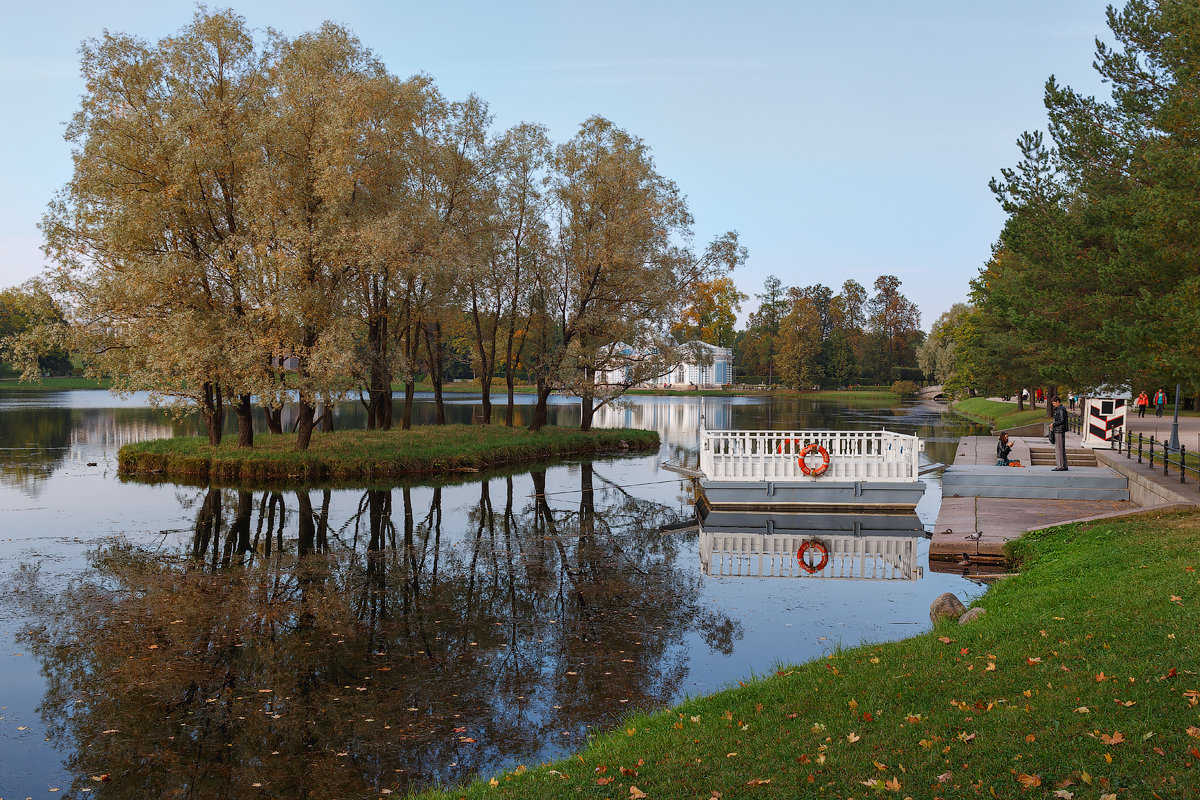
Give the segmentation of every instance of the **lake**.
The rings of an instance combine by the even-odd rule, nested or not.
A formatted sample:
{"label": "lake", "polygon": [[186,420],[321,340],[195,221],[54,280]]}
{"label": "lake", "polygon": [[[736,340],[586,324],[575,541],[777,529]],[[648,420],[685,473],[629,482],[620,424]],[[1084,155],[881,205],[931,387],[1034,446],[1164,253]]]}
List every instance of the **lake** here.
{"label": "lake", "polygon": [[[596,425],[653,428],[663,436],[659,452],[597,459],[568,459],[501,472],[371,487],[303,486],[264,491],[128,481],[117,478],[116,454],[124,442],[200,432],[195,418],[172,419],[139,397],[115,398],[104,392],[0,393],[0,683],[0,797],[380,797],[569,755],[632,711],[658,708],[854,644],[895,640],[929,629],[928,603],[947,590],[968,601],[984,590],[978,583],[928,569],[926,539],[940,504],[940,486],[933,475],[907,537],[905,570],[879,573],[860,566],[839,580],[737,577],[715,575],[692,520],[692,484],[661,466],[694,450],[701,418],[709,429],[881,428],[920,435],[932,460],[950,461],[959,438],[982,430],[929,404],[871,399],[637,397],[597,414]],[[478,395],[448,396],[448,422],[469,422],[479,417]],[[578,424],[578,403],[554,397],[551,424]],[[362,405],[345,403],[334,416],[339,428],[363,425]],[[419,395],[417,422],[432,421],[432,398]],[[527,421],[533,398],[518,396],[516,418]]]}

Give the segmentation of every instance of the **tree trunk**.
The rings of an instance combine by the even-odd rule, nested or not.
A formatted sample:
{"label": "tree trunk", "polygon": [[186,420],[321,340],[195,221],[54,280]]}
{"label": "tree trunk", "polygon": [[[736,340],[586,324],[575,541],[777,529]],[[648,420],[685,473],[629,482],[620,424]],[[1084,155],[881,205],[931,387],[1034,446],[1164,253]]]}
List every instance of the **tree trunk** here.
{"label": "tree trunk", "polygon": [[482,396],[481,424],[491,424],[493,410],[490,395],[492,381],[491,368],[484,368],[480,373],[480,381]]}
{"label": "tree trunk", "polygon": [[1046,401],[1045,405],[1046,415],[1050,419],[1053,415],[1053,407],[1049,400],[1057,395],[1057,385],[1049,385],[1046,389],[1045,399]]}
{"label": "tree trunk", "polygon": [[368,326],[367,335],[367,348],[371,362],[368,391],[369,399],[367,406],[368,417],[367,424],[369,430],[378,429],[388,430],[391,426],[392,416],[391,412],[392,398],[392,375],[387,362],[387,343],[388,329],[386,316],[382,316],[371,321]]}
{"label": "tree trunk", "polygon": [[547,412],[548,398],[551,391],[551,388],[544,377],[540,376],[537,379],[537,400],[533,414],[533,417],[528,429],[533,432],[540,431],[547,421]]}
{"label": "tree trunk", "polygon": [[410,430],[412,425],[412,416],[415,388],[415,382],[411,379],[405,381],[404,402],[404,407],[401,426],[403,430]]}
{"label": "tree trunk", "polygon": [[440,322],[435,322],[432,327],[432,333],[427,328],[424,335],[428,358],[430,379],[433,386],[435,405],[435,424],[440,425],[446,425],[443,392],[443,381],[444,353],[442,343]]}
{"label": "tree trunk", "polygon": [[586,387],[581,394],[581,418],[580,431],[591,431],[594,413],[594,398],[593,393],[595,377],[595,370],[589,367],[584,370],[585,383]]}
{"label": "tree trunk", "polygon": [[297,437],[294,451],[306,451],[309,446],[314,427],[315,415],[315,407],[311,402],[302,399],[298,404]]}
{"label": "tree trunk", "polygon": [[273,408],[264,407],[264,411],[268,433],[275,434],[283,434],[282,419],[282,407]]}
{"label": "tree trunk", "polygon": [[514,390],[515,376],[511,364],[506,367],[507,405],[505,415],[505,425],[510,428],[514,426],[514,414],[515,410],[514,399]]}
{"label": "tree trunk", "polygon": [[211,382],[205,382],[203,386],[203,397],[201,403],[201,413],[206,429],[210,444],[215,447],[219,445],[222,437],[223,409],[221,393],[218,385]]}
{"label": "tree trunk", "polygon": [[238,448],[252,448],[254,437],[251,397],[249,393],[238,395],[235,411],[238,428]]}
{"label": "tree trunk", "polygon": [[1016,393],[1017,398],[1018,402],[1018,411],[1024,411],[1024,397],[1022,392],[1019,388]]}
{"label": "tree trunk", "polygon": [[334,431],[333,412],[334,406],[330,403],[325,403],[322,407],[320,431],[326,433],[331,433]]}

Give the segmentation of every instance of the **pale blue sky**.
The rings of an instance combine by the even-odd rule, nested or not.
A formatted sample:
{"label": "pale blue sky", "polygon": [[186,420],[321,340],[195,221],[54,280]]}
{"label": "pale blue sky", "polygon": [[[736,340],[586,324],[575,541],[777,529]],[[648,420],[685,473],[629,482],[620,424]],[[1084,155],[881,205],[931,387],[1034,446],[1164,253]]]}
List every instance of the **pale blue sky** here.
{"label": "pale blue sky", "polygon": [[[697,246],[726,229],[738,230],[751,258],[734,279],[751,296],[771,273],[788,285],[826,284],[836,289],[848,277],[869,286],[878,274],[895,274],[921,310],[925,329],[954,302],[963,300],[1004,219],[986,184],[1017,156],[1013,142],[1023,130],[1043,127],[1042,86],[1049,75],[1092,93],[1102,88],[1091,67],[1095,36],[1106,32],[1103,0],[1004,0],[1000,2],[655,2],[393,2],[358,0],[336,3],[254,1],[231,4],[254,27],[298,35],[328,19],[346,24],[399,76],[428,72],[451,100],[475,91],[490,103],[499,129],[523,121],[541,122],[561,142],[591,114],[603,115],[648,142],[661,172],[679,183],[695,215]],[[6,3],[0,46],[0,154],[0,288],[20,283],[41,271],[40,235],[35,227],[53,193],[70,175],[71,163],[62,132],[83,91],[77,68],[78,43],[107,29],[158,39],[190,21],[195,5],[181,2],[49,2]]]}

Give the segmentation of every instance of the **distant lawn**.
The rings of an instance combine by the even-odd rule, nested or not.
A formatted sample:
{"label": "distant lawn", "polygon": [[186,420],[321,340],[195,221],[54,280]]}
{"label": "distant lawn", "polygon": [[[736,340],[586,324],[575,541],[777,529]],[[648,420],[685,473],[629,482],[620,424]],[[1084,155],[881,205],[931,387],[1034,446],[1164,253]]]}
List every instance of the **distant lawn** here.
{"label": "distant lawn", "polygon": [[979,421],[993,424],[996,429],[1006,429],[1048,420],[1044,407],[1032,410],[1017,411],[1017,404],[980,398],[968,398],[952,404],[952,410],[961,415]]}
{"label": "distant lawn", "polygon": [[76,377],[49,377],[37,382],[25,382],[15,378],[5,379],[0,379],[0,390],[23,391],[35,391],[85,389],[109,389],[111,381],[98,381],[86,378]]}
{"label": "distant lawn", "polygon": [[499,425],[421,425],[410,430],[314,432],[308,451],[294,451],[296,436],[289,434],[256,434],[253,449],[237,448],[236,437],[227,437],[214,449],[205,437],[177,437],[125,445],[119,452],[119,470],[122,475],[154,475],[185,478],[203,477],[242,481],[294,479],[374,479],[487,468],[569,455],[656,449],[660,439],[655,431],[624,429],[597,429],[590,431],[548,426],[538,433]]}
{"label": "distant lawn", "polygon": [[1200,665],[1196,633],[1200,626],[1200,512],[1148,512],[1118,520],[1064,526],[1027,535],[1013,544],[1012,555],[1022,560],[1022,573],[993,586],[978,602],[986,616],[965,626],[944,622],[930,632],[897,642],[853,647],[800,666],[781,666],[768,677],[747,677],[739,686],[654,714],[633,714],[611,732],[597,736],[578,755],[550,764],[521,766],[462,788],[428,792],[421,797],[450,799],[669,798],[948,798],[1195,798],[1200,788]]}

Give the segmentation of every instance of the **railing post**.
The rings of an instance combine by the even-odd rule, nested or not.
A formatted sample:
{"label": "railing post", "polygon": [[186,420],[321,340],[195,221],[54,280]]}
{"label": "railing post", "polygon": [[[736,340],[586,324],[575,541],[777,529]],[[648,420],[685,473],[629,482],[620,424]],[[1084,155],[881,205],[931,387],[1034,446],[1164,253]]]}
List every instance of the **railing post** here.
{"label": "railing post", "polygon": [[1154,466],[1155,444],[1155,438],[1152,434],[1149,439],[1149,465],[1152,470]]}
{"label": "railing post", "polygon": [[1185,483],[1186,465],[1186,446],[1181,443],[1179,450],[1180,466],[1180,480],[1181,484]]}
{"label": "railing post", "polygon": [[1163,445],[1164,449],[1163,460],[1163,473],[1165,477],[1169,474],[1169,442],[1164,439]]}
{"label": "railing post", "polygon": [[1138,464],[1142,464],[1142,436],[1139,432],[1138,439]]}

